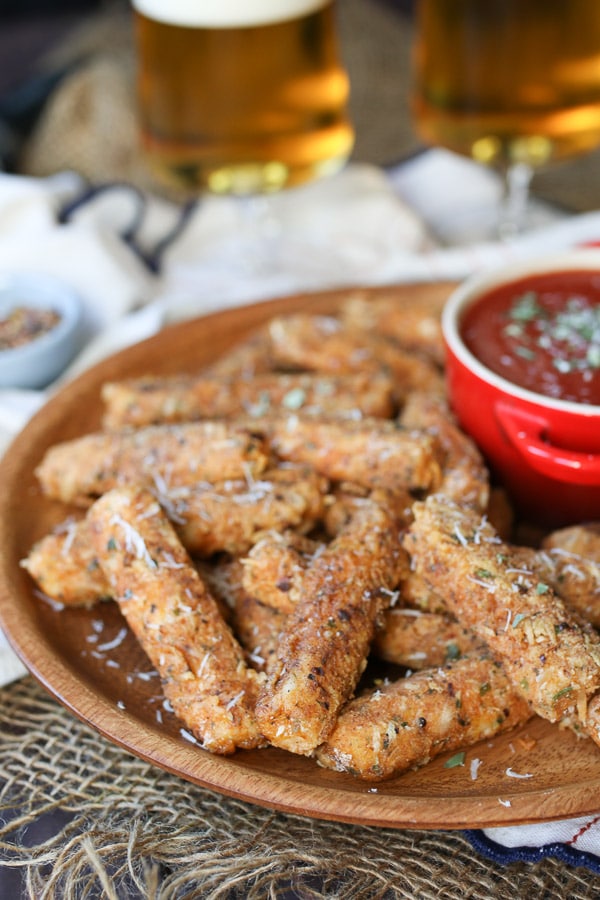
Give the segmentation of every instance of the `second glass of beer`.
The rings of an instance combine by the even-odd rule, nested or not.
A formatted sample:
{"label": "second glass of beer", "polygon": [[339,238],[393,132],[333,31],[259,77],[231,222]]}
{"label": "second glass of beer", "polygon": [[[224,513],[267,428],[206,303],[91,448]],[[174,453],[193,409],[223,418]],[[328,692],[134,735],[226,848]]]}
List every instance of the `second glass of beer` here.
{"label": "second glass of beer", "polygon": [[207,190],[216,193],[251,194],[276,190],[336,172],[348,160],[355,136],[346,111],[349,92],[348,76],[340,60],[333,0],[133,0],[138,60],[138,98],[143,152],[152,176],[159,184],[189,193]]}
{"label": "second glass of beer", "polygon": [[439,145],[501,170],[509,177],[507,211],[519,211],[525,204],[528,179],[535,168],[589,151],[600,144],[600,0],[417,0],[413,107],[418,132],[427,144]]}

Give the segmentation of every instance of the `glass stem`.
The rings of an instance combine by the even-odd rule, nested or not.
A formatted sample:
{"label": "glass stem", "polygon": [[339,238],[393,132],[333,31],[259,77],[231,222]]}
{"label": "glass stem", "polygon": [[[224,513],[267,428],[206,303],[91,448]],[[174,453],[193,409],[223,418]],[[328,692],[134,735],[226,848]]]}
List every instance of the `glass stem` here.
{"label": "glass stem", "polygon": [[498,232],[501,240],[509,240],[521,234],[526,229],[530,185],[534,169],[528,163],[518,162],[508,165],[504,173],[504,193],[501,206]]}

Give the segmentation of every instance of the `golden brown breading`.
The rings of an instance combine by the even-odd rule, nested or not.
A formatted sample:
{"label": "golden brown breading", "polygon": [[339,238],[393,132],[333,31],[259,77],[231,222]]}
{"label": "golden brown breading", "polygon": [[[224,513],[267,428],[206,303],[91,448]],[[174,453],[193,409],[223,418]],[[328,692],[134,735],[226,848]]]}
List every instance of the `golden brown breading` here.
{"label": "golden brown breading", "polygon": [[266,324],[254,330],[246,337],[239,341],[225,353],[217,358],[213,363],[203,369],[203,374],[215,377],[229,377],[236,376],[248,378],[274,370],[273,362],[270,356],[270,340]]}
{"label": "golden brown breading", "polygon": [[244,648],[248,665],[260,672],[270,673],[277,661],[277,649],[280,636],[285,626],[286,615],[273,607],[262,603],[245,589],[243,582],[243,563],[239,558],[229,561],[200,567],[201,575],[217,600],[227,607],[227,618],[240,644]]}
{"label": "golden brown breading", "polygon": [[246,553],[264,531],[294,528],[301,532],[309,531],[322,516],[327,498],[328,481],[308,467],[286,464],[267,470],[257,481],[233,480],[156,493],[168,513],[185,547],[194,554],[205,557],[222,550],[236,556]]}
{"label": "golden brown breading", "polygon": [[369,691],[348,703],[343,709],[329,738],[316,752],[317,761],[323,766],[371,780],[379,780],[412,768],[420,767],[439,754],[468,746],[524,723],[532,714],[529,706],[512,686],[501,665],[490,658],[474,656],[459,660],[442,668],[428,669]]}
{"label": "golden brown breading", "polygon": [[441,476],[442,451],[436,439],[425,432],[404,429],[387,420],[368,419],[353,422],[349,421],[318,420],[292,415],[285,418],[274,418],[256,426],[266,436],[274,453],[281,458],[310,465],[331,480],[353,482],[368,488],[386,488],[393,491],[420,490],[435,490],[439,484]]}
{"label": "golden brown breading", "polygon": [[346,326],[353,330],[380,334],[392,339],[405,349],[421,353],[441,367],[445,360],[445,351],[441,326],[441,314],[446,299],[436,292],[429,296],[421,296],[418,303],[410,296],[400,297],[396,294],[372,296],[360,291],[354,291],[343,304],[340,311],[340,317]]}
{"label": "golden brown breading", "polygon": [[348,328],[338,317],[297,313],[299,314],[276,317],[270,322],[271,353],[277,365],[333,374],[358,371],[370,373],[385,371],[393,379],[395,400],[400,401],[412,390],[429,390],[443,395],[444,389],[443,378],[437,366],[425,358],[402,348],[384,336]]}
{"label": "golden brown breading", "polygon": [[256,711],[261,729],[270,742],[296,753],[309,754],[325,739],[333,727],[340,707],[351,694],[363,670],[377,619],[390,601],[394,587],[408,562],[400,544],[400,531],[403,526],[392,508],[364,501],[342,533],[321,553],[315,557],[305,573],[301,594],[279,643],[277,667],[259,696]]}
{"label": "golden brown breading", "polygon": [[590,701],[588,707],[588,719],[586,727],[587,732],[594,742],[600,747],[600,694],[596,694]]}
{"label": "golden brown breading", "polygon": [[164,692],[175,713],[204,748],[216,753],[232,753],[237,747],[250,748],[262,744],[253,711],[259,676],[247,668],[242,650],[220,614],[217,604],[206,588],[155,498],[142,488],[128,487],[109,491],[89,509],[88,520],[97,557],[124,616],[161,678]]}
{"label": "golden brown breading", "polygon": [[268,460],[262,441],[247,430],[222,422],[202,422],[176,425],[152,426],[140,430],[115,433],[98,432],[55,445],[47,451],[36,472],[44,493],[49,497],[84,506],[111,488],[128,483],[142,483],[148,486],[173,488],[199,482],[258,476],[266,467]]}
{"label": "golden brown breading", "polygon": [[59,603],[69,606],[90,606],[102,599],[110,596],[110,589],[91,543],[87,521],[69,518],[56,529],[36,543],[21,564],[28,572],[44,594]]}
{"label": "golden brown breading", "polygon": [[225,378],[202,376],[148,377],[104,384],[102,398],[105,404],[103,428],[116,430],[126,427],[141,427],[151,424],[225,418],[241,415],[254,417],[300,410],[306,415],[337,416],[351,418],[366,416],[389,418],[393,412],[391,379],[383,373],[355,373],[337,376],[316,375],[309,373],[267,373],[254,376],[250,381],[245,376]]}
{"label": "golden brown breading", "polygon": [[483,642],[455,620],[446,615],[424,612],[395,605],[384,613],[381,627],[376,631],[372,647],[373,654],[388,662],[414,669],[420,669],[443,665],[482,648]]}
{"label": "golden brown breading", "polygon": [[436,437],[445,454],[442,470],[442,477],[437,490],[459,503],[469,505],[484,512],[489,502],[489,474],[480,451],[475,444],[457,425],[445,399],[422,391],[410,393],[400,416],[399,422],[407,428],[429,432]]}
{"label": "golden brown breading", "polygon": [[600,636],[591,629],[583,628],[548,584],[524,570],[513,549],[502,541],[486,519],[473,510],[463,509],[438,493],[414,505],[414,521],[407,532],[405,543],[417,572],[444,598],[450,610],[462,624],[481,637],[503,662],[507,673],[517,688],[539,715],[552,721],[573,718],[585,726],[587,701],[600,687]]}
{"label": "golden brown breading", "polygon": [[542,547],[547,550],[561,550],[595,562],[600,563],[600,522],[592,523],[593,522],[561,528],[554,531],[544,537],[542,541]]}
{"label": "golden brown breading", "polygon": [[283,532],[270,531],[265,534],[251,549],[242,561],[243,569],[242,581],[246,592],[264,604],[285,613],[292,612],[300,596],[303,578],[311,557],[324,549],[325,545],[289,531]]}

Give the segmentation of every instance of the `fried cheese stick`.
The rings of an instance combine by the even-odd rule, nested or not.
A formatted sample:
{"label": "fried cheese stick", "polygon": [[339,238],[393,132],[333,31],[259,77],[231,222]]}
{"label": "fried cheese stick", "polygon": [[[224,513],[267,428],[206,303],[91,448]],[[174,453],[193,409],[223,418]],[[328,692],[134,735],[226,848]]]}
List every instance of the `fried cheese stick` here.
{"label": "fried cheese stick", "polygon": [[203,583],[155,498],[142,488],[128,487],[113,490],[103,495],[89,510],[88,519],[95,551],[106,578],[126,620],[160,676],[164,692],[175,713],[205,749],[222,754],[232,753],[237,747],[252,748],[263,744],[253,712],[259,676],[247,668],[242,650],[220,614],[217,604]]}
{"label": "fried cheese stick", "polygon": [[129,483],[144,483],[147,487],[160,482],[175,487],[201,482],[257,476],[266,468],[268,460],[262,441],[247,430],[222,422],[200,422],[178,425],[150,426],[141,430],[112,433],[97,432],[50,447],[35,471],[44,493],[51,498],[83,506],[113,487]]}
{"label": "fried cheese stick", "polygon": [[448,662],[482,650],[483,642],[470,631],[446,615],[424,612],[400,606],[395,606],[385,611],[381,625],[376,631],[372,646],[372,653],[382,660],[412,669],[420,669],[443,665]]}
{"label": "fried cheese stick", "polygon": [[68,606],[92,606],[101,599],[110,597],[110,588],[102,570],[90,539],[90,530],[86,519],[76,521],[70,518],[58,526],[54,531],[36,542],[20,565],[27,570],[42,592],[56,602]]}
{"label": "fried cheese stick", "polygon": [[308,467],[284,464],[278,468],[268,469],[257,481],[233,480],[216,484],[196,485],[189,488],[160,491],[156,494],[173,521],[184,546],[193,553],[204,557],[222,551],[235,555],[246,553],[265,531],[295,528],[301,532],[310,530],[322,516],[327,500],[327,480]]}
{"label": "fried cheese stick", "polygon": [[441,478],[442,452],[436,438],[425,432],[405,429],[388,420],[367,419],[355,422],[318,420],[293,415],[286,417],[270,419],[256,426],[266,437],[274,453],[282,459],[310,465],[317,471],[331,480],[351,482],[370,488],[386,488],[393,491],[418,490],[436,490]]}
{"label": "fried cheese stick", "polygon": [[329,735],[342,704],[351,694],[363,670],[378,618],[390,601],[393,589],[407,563],[400,541],[400,531],[403,526],[393,508],[370,501],[359,506],[347,526],[310,565],[304,576],[301,595],[287,623],[279,644],[277,666],[259,696],[256,712],[261,730],[272,744],[300,754],[310,754]]}
{"label": "fried cheese stick", "polygon": [[243,584],[243,564],[240,558],[200,567],[201,575],[206,582],[211,592],[227,610],[227,618],[240,644],[244,649],[248,665],[259,672],[270,672],[277,661],[277,650],[280,636],[285,626],[286,615],[273,607],[262,603],[246,591]]}
{"label": "fried cheese stick", "polygon": [[441,315],[445,300],[438,292],[429,296],[421,295],[417,304],[412,297],[400,297],[394,294],[373,296],[355,290],[344,302],[340,311],[340,318],[345,325],[355,331],[372,332],[391,338],[407,350],[421,353],[440,366],[444,365],[445,353],[441,325]]}
{"label": "fried cheese stick", "polygon": [[532,715],[529,705],[513,687],[500,664],[487,656],[470,656],[439,668],[428,669],[369,691],[348,702],[339,715],[335,726],[328,738],[315,752],[319,765],[370,780],[379,780],[422,766],[441,753],[469,746],[526,722]]}
{"label": "fried cheese stick", "polygon": [[325,544],[314,541],[293,532],[278,533],[270,531],[261,538],[241,561],[243,570],[242,580],[244,589],[262,603],[287,614],[293,611],[300,596],[304,575],[312,557],[325,548]]}
{"label": "fried cheese stick", "polygon": [[486,510],[490,498],[489,481],[489,473],[479,450],[475,444],[465,433],[460,430],[454,419],[445,399],[422,391],[418,391],[410,394],[399,418],[400,423],[408,429],[417,429],[429,432],[436,437],[445,454],[442,470],[441,480],[437,490],[459,503],[471,506],[482,511]]}
{"label": "fried cheese stick", "polygon": [[141,427],[151,424],[225,418],[239,415],[258,416],[302,410],[305,415],[332,415],[351,418],[365,416],[389,418],[393,412],[391,379],[382,373],[355,373],[336,376],[317,375],[310,373],[275,373],[257,374],[250,380],[244,376],[225,378],[205,376],[147,377],[104,384],[102,398],[105,404],[103,428],[115,430],[127,427]]}
{"label": "fried cheese stick", "polygon": [[587,702],[600,688],[600,636],[590,627],[582,627],[579,617],[571,613],[549,585],[524,571],[514,550],[502,541],[486,519],[473,510],[463,509],[438,493],[413,506],[414,520],[407,532],[404,544],[417,571],[444,600],[450,610],[462,624],[482,638],[503,663],[508,676],[536,713],[553,722],[569,718],[585,727]]}
{"label": "fried cheese stick", "polygon": [[401,399],[412,390],[427,390],[442,394],[445,386],[439,368],[425,358],[404,350],[395,343],[384,336],[348,328],[341,320],[332,316],[314,315],[298,313],[274,318],[270,323],[271,353],[276,363],[283,367],[292,367],[333,374],[357,371],[373,373],[379,371],[386,371],[393,378],[395,399]]}

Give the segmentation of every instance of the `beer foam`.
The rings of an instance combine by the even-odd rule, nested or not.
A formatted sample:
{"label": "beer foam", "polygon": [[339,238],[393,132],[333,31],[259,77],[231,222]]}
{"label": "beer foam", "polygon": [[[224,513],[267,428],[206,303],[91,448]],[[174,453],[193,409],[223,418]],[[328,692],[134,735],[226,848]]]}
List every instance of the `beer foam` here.
{"label": "beer foam", "polygon": [[288,20],[304,16],[330,4],[332,0],[264,0],[132,0],[133,7],[140,13],[147,17],[163,23],[191,27],[226,28],[264,25]]}

